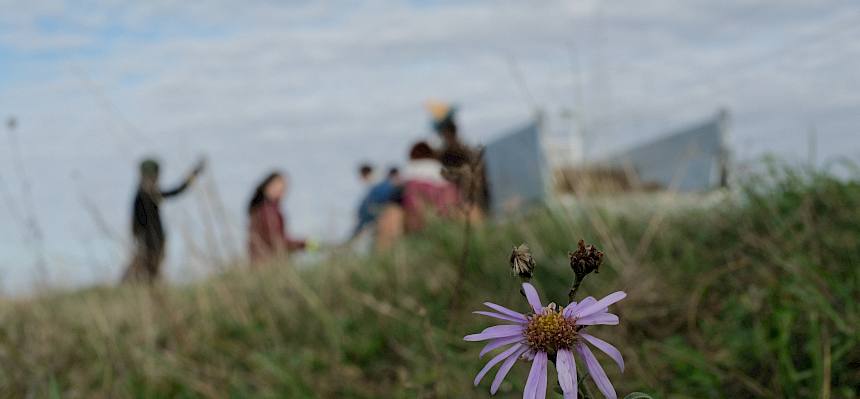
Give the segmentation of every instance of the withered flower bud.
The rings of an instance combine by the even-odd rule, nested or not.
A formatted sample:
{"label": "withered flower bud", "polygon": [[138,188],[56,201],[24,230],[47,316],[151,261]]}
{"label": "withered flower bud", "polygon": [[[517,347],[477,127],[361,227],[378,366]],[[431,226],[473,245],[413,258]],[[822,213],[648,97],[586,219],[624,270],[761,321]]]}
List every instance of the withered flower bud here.
{"label": "withered flower bud", "polygon": [[583,239],[578,242],[578,250],[574,252],[569,252],[570,265],[577,277],[581,279],[583,277],[593,272],[598,273],[599,266],[602,265],[604,253],[600,251],[592,245],[586,245]]}
{"label": "withered flower bud", "polygon": [[513,274],[518,276],[525,281],[528,281],[532,276],[535,266],[535,262],[529,248],[526,244],[521,244],[521,245],[514,247],[510,257],[511,270]]}

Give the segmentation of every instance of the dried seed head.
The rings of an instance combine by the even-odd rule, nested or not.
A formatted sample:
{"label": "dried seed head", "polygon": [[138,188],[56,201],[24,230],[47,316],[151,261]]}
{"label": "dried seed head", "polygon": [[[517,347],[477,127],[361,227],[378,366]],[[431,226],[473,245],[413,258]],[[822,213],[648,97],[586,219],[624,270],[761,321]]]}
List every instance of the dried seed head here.
{"label": "dried seed head", "polygon": [[599,273],[599,267],[602,263],[604,254],[592,245],[586,245],[583,239],[578,242],[578,250],[574,252],[569,252],[570,265],[577,277],[581,279],[592,272]]}
{"label": "dried seed head", "polygon": [[519,276],[521,278],[526,281],[532,277],[535,266],[535,262],[533,256],[531,255],[529,247],[525,244],[521,244],[521,245],[514,247],[510,257],[510,261],[512,273]]}

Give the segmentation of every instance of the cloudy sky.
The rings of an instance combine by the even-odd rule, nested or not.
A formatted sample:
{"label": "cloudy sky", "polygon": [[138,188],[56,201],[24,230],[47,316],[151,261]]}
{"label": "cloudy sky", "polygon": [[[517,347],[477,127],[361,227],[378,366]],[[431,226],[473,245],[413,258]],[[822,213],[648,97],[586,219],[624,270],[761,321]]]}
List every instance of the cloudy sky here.
{"label": "cloudy sky", "polygon": [[[210,173],[192,194],[165,206],[171,237],[167,275],[175,279],[203,272],[191,265],[241,252],[242,209],[253,184],[273,167],[290,172],[293,189],[286,205],[294,233],[332,240],[343,235],[360,191],[352,170],[360,160],[373,160],[382,166],[401,162],[409,142],[430,135],[422,104],[431,97],[459,103],[464,134],[469,141],[482,142],[529,118],[536,108],[545,110],[556,133],[572,125],[557,115],[571,109],[586,138],[588,156],[597,158],[712,115],[722,106],[732,111],[731,144],[738,159],[752,159],[769,151],[794,161],[807,160],[808,131],[815,130],[819,165],[840,157],[860,158],[860,74],[860,2],[833,0],[743,0],[412,1],[408,2],[272,1],[0,1],[0,117],[16,116],[18,127],[0,138],[0,274],[6,292],[19,292],[41,274],[53,284],[68,285],[114,280],[122,270],[137,160],[152,153],[163,160],[166,184],[176,180],[199,156],[209,157]],[[217,233],[204,234],[210,224]]]}

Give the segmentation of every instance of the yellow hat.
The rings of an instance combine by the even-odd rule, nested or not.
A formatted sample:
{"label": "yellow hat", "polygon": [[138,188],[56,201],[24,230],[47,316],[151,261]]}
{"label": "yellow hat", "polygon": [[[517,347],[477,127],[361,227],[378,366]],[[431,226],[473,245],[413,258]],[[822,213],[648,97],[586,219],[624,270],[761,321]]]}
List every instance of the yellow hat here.
{"label": "yellow hat", "polygon": [[453,124],[454,115],[456,111],[456,107],[451,104],[435,100],[429,100],[425,102],[425,107],[432,117],[432,123],[434,130],[439,131],[441,127],[449,124]]}

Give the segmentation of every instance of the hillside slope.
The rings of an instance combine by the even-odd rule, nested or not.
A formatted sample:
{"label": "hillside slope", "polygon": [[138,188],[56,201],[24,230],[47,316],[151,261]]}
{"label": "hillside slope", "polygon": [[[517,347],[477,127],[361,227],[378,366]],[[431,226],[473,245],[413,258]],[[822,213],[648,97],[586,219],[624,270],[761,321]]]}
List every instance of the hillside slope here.
{"label": "hillside slope", "polygon": [[[460,267],[463,244],[463,226],[438,226],[405,242],[389,254],[364,259],[339,253],[321,265],[299,270],[282,263],[263,270],[234,270],[191,286],[101,288],[0,305],[0,397],[137,398],[255,397],[272,398],[488,398],[488,380],[475,389],[471,381],[485,360],[477,358],[481,345],[463,342],[462,337],[490,325],[490,321],[472,314],[487,299],[525,312],[526,306],[508,269],[511,246],[527,241],[538,261],[534,283],[545,298],[562,304],[571,278],[566,255],[581,237],[604,250],[607,262],[583,284],[580,295],[602,295],[621,289],[630,295],[614,309],[622,319],[620,327],[597,327],[601,336],[621,349],[628,365],[625,373],[605,367],[621,396],[636,390],[667,398],[788,397],[855,398],[860,392],[860,184],[786,171],[748,183],[739,200],[726,200],[711,207],[668,212],[648,208],[633,215],[590,204],[574,212],[564,209],[541,209],[501,223],[475,228],[465,269]],[[497,397],[521,398],[528,367],[520,363],[512,371]]]}

